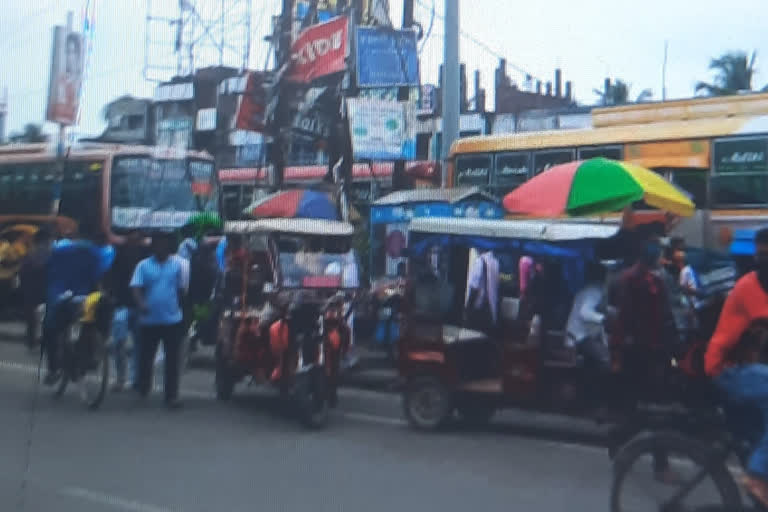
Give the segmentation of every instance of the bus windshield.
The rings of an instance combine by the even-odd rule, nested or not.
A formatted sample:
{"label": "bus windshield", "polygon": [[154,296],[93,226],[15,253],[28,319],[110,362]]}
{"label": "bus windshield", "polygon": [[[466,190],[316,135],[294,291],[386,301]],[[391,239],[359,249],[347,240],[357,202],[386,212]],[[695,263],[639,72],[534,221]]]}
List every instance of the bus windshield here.
{"label": "bus windshield", "polygon": [[218,205],[213,162],[197,159],[157,159],[147,156],[124,156],[115,158],[112,171],[111,192],[110,190],[112,227],[118,229],[159,227],[174,228],[184,225],[192,214],[204,211],[217,211]]}

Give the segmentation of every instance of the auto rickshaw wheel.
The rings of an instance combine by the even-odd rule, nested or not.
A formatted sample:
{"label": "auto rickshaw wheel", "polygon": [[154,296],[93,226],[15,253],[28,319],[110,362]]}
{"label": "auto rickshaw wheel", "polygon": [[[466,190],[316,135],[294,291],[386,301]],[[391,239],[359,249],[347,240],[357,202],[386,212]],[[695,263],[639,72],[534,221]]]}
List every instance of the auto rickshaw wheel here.
{"label": "auto rickshaw wheel", "polygon": [[404,412],[411,426],[421,430],[434,430],[444,425],[450,417],[453,408],[451,395],[447,388],[436,378],[430,377],[419,377],[410,381],[406,387],[403,397]]}
{"label": "auto rickshaw wheel", "polygon": [[225,401],[231,399],[234,389],[236,383],[236,379],[223,352],[221,345],[216,345],[215,360],[216,364],[215,371],[215,378],[216,396],[218,400]]}
{"label": "auto rickshaw wheel", "polygon": [[489,423],[496,412],[497,408],[493,403],[475,400],[467,400],[459,403],[456,408],[458,414],[461,421],[471,426],[483,426]]}

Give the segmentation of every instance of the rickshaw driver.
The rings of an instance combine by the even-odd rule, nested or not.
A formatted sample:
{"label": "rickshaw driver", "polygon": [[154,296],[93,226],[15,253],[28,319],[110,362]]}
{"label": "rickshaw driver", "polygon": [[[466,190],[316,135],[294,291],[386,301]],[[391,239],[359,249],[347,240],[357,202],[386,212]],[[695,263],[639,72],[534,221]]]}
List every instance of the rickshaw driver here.
{"label": "rickshaw driver", "polygon": [[[755,236],[756,257],[756,270],[743,276],[736,284],[726,300],[712,338],[709,343],[705,356],[705,370],[729,401],[757,408],[763,420],[759,426],[760,440],[756,443],[748,464],[748,472],[742,483],[759,501],[768,506],[768,412],[768,365],[757,362],[758,352],[741,340],[744,334],[754,322],[768,320],[768,229],[761,229]],[[751,425],[743,425],[741,430],[748,431]]]}

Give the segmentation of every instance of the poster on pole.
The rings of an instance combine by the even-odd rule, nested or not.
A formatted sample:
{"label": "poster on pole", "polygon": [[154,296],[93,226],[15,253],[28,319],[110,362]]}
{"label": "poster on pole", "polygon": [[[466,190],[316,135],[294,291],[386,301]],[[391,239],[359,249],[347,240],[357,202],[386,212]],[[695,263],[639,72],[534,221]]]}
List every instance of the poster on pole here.
{"label": "poster on pole", "polygon": [[68,32],[66,28],[61,26],[54,27],[48,98],[46,112],[46,120],[65,125],[72,125],[76,123],[79,106],[84,62],[83,39],[81,34],[74,32]]}
{"label": "poster on pole", "polygon": [[291,68],[287,77],[289,81],[301,83],[309,83],[318,78],[345,71],[349,47],[348,26],[348,19],[344,16],[339,16],[325,23],[315,25],[303,30],[291,47]]}
{"label": "poster on pole", "polygon": [[357,83],[359,87],[386,87],[419,86],[419,63],[416,38],[416,34],[411,30],[404,30],[396,31],[389,29],[366,27],[357,27],[356,51]]}
{"label": "poster on pole", "polygon": [[347,103],[348,113],[353,150],[355,159],[372,160],[411,160],[415,158],[415,150],[416,144],[414,131],[415,113],[412,103],[360,98],[348,98]]}

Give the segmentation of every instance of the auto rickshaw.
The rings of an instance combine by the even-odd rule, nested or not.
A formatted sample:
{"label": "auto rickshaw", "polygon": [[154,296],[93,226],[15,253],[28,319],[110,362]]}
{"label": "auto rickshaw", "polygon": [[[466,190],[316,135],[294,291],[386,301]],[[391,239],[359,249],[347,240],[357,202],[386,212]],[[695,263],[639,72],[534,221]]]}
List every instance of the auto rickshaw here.
{"label": "auto rickshaw", "polygon": [[[581,416],[591,415],[598,406],[581,356],[565,334],[565,326],[574,296],[585,284],[584,270],[587,262],[606,261],[619,226],[562,220],[558,221],[455,219],[423,219],[414,219],[409,228],[408,260],[408,281],[399,349],[399,372],[404,381],[403,401],[404,411],[410,424],[420,429],[434,429],[448,421],[455,412],[466,421],[477,424],[488,421],[498,408],[511,407]],[[464,321],[468,297],[468,276],[476,257],[490,250],[499,264],[499,278],[496,323],[481,329]],[[520,294],[519,262],[524,255],[547,267],[554,278],[543,312],[531,311],[528,299]],[[721,279],[712,278],[713,284],[721,285]]]}
{"label": "auto rickshaw", "polygon": [[328,417],[328,408],[336,405],[340,361],[349,346],[350,335],[342,310],[359,286],[358,263],[351,245],[353,226],[346,222],[312,219],[263,219],[227,222],[224,229],[227,240],[226,271],[216,300],[222,300],[216,350],[216,390],[218,398],[225,400],[232,395],[235,384],[247,376],[257,383],[268,383],[279,389],[282,395],[292,399],[303,422],[310,427],[324,427]]}

